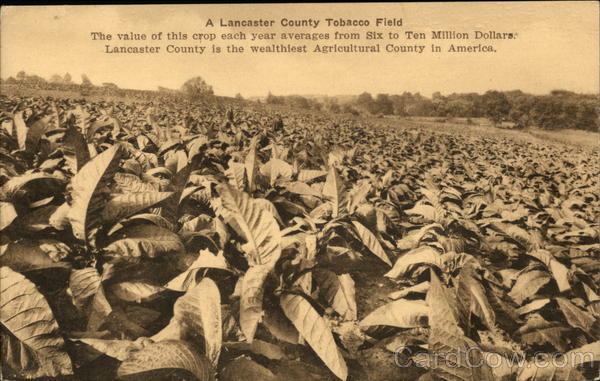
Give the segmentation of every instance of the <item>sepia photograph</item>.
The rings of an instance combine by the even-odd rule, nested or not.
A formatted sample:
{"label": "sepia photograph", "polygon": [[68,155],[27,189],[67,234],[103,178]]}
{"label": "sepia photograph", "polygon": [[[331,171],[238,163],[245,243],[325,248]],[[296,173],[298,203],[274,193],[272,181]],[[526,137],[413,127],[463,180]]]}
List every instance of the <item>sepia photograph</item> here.
{"label": "sepia photograph", "polygon": [[516,1],[512,2],[51,5],[2,5],[0,18],[0,379],[52,381],[569,381],[600,380],[600,4],[596,1]]}

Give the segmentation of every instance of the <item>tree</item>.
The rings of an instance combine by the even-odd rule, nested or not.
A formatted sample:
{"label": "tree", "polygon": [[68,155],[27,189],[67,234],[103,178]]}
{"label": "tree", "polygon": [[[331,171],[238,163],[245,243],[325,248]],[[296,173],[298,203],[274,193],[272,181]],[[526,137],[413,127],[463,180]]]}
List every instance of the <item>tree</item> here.
{"label": "tree", "polygon": [[24,81],[26,79],[26,75],[25,71],[22,70],[17,73],[16,78],[19,81]]}
{"label": "tree", "polygon": [[57,74],[55,74],[51,76],[49,80],[50,83],[62,83],[63,81],[63,77]]}
{"label": "tree", "polygon": [[363,106],[367,106],[371,103],[373,102],[373,98],[371,94],[367,92],[363,92],[363,93],[359,95],[357,101],[355,102],[359,105]]}
{"label": "tree", "polygon": [[63,82],[67,84],[70,84],[72,82],[72,78],[70,74],[68,73],[66,73],[63,78]]}
{"label": "tree", "polygon": [[368,109],[373,114],[378,114],[389,115],[393,113],[393,105],[388,95],[389,94],[378,94],[374,103],[372,103],[372,107]]}
{"label": "tree", "polygon": [[242,97],[241,93],[237,93],[235,96],[235,99],[240,100],[244,100],[243,95]]}
{"label": "tree", "polygon": [[488,91],[482,96],[483,105],[485,116],[489,118],[492,122],[497,123],[501,121],[508,116],[511,106],[505,94],[498,91]]}
{"label": "tree", "polygon": [[266,99],[266,103],[269,104],[280,104],[280,105],[284,104],[284,98],[281,96],[276,96],[269,92],[267,97]]}
{"label": "tree", "polygon": [[81,85],[84,86],[93,86],[92,82],[90,80],[86,74],[83,74],[81,75],[82,81]]}
{"label": "tree", "polygon": [[198,76],[188,80],[182,85],[181,90],[183,93],[192,99],[200,99],[208,97],[212,97],[214,95],[213,91],[212,86],[208,85],[200,76]]}

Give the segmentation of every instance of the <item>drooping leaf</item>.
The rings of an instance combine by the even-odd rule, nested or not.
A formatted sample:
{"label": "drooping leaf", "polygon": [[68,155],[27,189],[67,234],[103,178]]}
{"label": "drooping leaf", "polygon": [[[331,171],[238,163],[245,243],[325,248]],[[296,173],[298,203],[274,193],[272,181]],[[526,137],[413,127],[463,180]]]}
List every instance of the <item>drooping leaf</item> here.
{"label": "drooping leaf", "polygon": [[427,281],[408,287],[404,288],[401,290],[393,292],[388,295],[389,298],[396,300],[404,297],[411,293],[426,294],[431,284]]}
{"label": "drooping leaf", "polygon": [[9,243],[7,249],[0,257],[0,266],[6,266],[15,271],[24,272],[35,270],[54,268],[62,268],[67,269],[71,266],[67,263],[54,260],[41,248],[39,243],[35,242],[22,241],[15,243]]}
{"label": "drooping leaf", "polygon": [[281,234],[277,223],[273,215],[259,205],[247,193],[239,191],[228,185],[224,184],[218,187],[218,191],[222,201],[225,217],[230,224],[233,222],[233,227],[239,229],[238,233],[242,235],[246,242],[243,246],[250,262],[254,264],[265,264],[274,265],[281,253],[280,243],[281,239]]}
{"label": "drooping leaf", "polygon": [[376,309],[364,318],[360,323],[361,326],[384,325],[393,326],[403,328],[414,328],[427,326],[427,322],[429,313],[429,308],[424,302],[419,301],[399,299]]}
{"label": "drooping leaf", "polygon": [[150,182],[146,182],[136,175],[128,173],[118,173],[114,176],[115,186],[115,191],[122,193],[135,193],[150,192],[154,192],[158,191],[158,186],[155,184]]}
{"label": "drooping leaf", "polygon": [[411,269],[420,264],[437,264],[441,262],[440,257],[440,253],[435,249],[429,246],[421,246],[404,254],[398,258],[390,271],[385,274],[386,277],[395,279],[406,276]]}
{"label": "drooping leaf", "polygon": [[356,232],[364,245],[374,254],[384,262],[390,266],[393,266],[387,254],[383,248],[377,237],[367,228],[359,222],[353,220],[352,223],[354,225]]}
{"label": "drooping leaf", "polygon": [[280,299],[282,308],[287,318],[291,321],[302,336],[321,359],[339,379],[346,380],[348,373],[347,366],[334,340],[331,332],[325,321],[305,298],[299,295],[289,294],[283,294]]}
{"label": "drooping leaf", "polygon": [[131,353],[142,348],[135,342],[127,340],[112,340],[92,338],[82,338],[74,340],[75,341],[83,343],[91,347],[98,352],[117,359],[121,361],[126,361],[133,354]]}
{"label": "drooping leaf", "polygon": [[573,365],[577,366],[591,362],[596,362],[600,360],[600,341],[595,341],[595,342],[584,345],[578,348],[573,349],[566,353],[567,358],[573,359]]}
{"label": "drooping leaf", "polygon": [[536,313],[534,313],[528,316],[526,323],[517,330],[517,334],[519,334],[521,338],[521,342],[529,346],[539,346],[550,345],[558,350],[563,352],[568,349],[568,344],[567,340],[571,333],[571,329],[556,322],[550,322],[546,320],[540,315]]}
{"label": "drooping leaf", "polygon": [[122,151],[119,145],[115,145],[95,157],[84,166],[71,180],[71,185],[72,189],[71,194],[73,200],[69,212],[68,217],[71,223],[75,237],[81,240],[87,240],[87,234],[91,228],[98,226],[101,220],[101,214],[102,210],[106,204],[106,197],[104,193],[109,182],[117,171]]}
{"label": "drooping leaf", "polygon": [[118,369],[117,373],[119,377],[131,376],[136,374],[167,369],[180,369],[188,372],[195,376],[197,381],[210,381],[214,380],[214,371],[207,358],[199,354],[190,343],[184,341],[174,340],[168,340],[150,344],[138,351],[132,353],[128,359],[122,362]]}
{"label": "drooping leaf", "polygon": [[7,267],[0,267],[0,293],[2,297],[2,302],[0,308],[0,322],[9,332],[34,353],[38,360],[39,369],[31,369],[21,368],[20,364],[13,364],[7,347],[3,348],[2,363],[7,364],[21,377],[54,377],[73,374],[71,361],[64,349],[64,341],[59,332],[59,328],[51,309],[43,295],[38,291],[33,283],[20,274]]}
{"label": "drooping leaf", "polygon": [[537,299],[523,306],[517,310],[518,314],[521,315],[525,315],[529,313],[538,311],[539,310],[547,305],[551,302],[551,299],[547,298],[542,298],[544,299]]}
{"label": "drooping leaf", "polygon": [[128,217],[138,212],[148,208],[163,201],[173,194],[170,192],[140,192],[138,193],[129,193],[117,195],[110,199],[102,211],[102,218],[103,222],[115,222],[123,218]]}
{"label": "drooping leaf", "polygon": [[312,196],[322,198],[322,194],[312,187],[303,182],[298,181],[296,182],[291,182],[286,184],[285,186],[288,191],[295,194]]}
{"label": "drooping leaf", "polygon": [[537,293],[539,289],[546,285],[551,279],[549,275],[544,271],[536,270],[525,271],[519,275],[516,282],[509,293],[509,296],[519,304],[521,304],[525,301],[532,298]]}
{"label": "drooping leaf", "polygon": [[40,172],[36,172],[34,173],[28,173],[13,177],[4,184],[0,189],[0,200],[14,202],[23,192],[20,191],[29,189],[50,194],[54,191],[58,191],[64,182],[62,178],[44,173]]}
{"label": "drooping leaf", "polygon": [[327,270],[319,270],[313,272],[320,291],[321,295],[344,320],[357,320],[357,310],[354,281],[349,274],[344,274],[338,275],[331,271]]}
{"label": "drooping leaf", "polygon": [[317,170],[303,169],[299,171],[297,180],[306,183],[327,175],[328,173],[327,171]]}
{"label": "drooping leaf", "polygon": [[142,224],[127,227],[120,230],[116,235],[116,239],[104,249],[108,254],[120,257],[132,259],[146,257],[153,258],[165,253],[172,252],[179,252],[185,249],[178,235],[166,229],[154,225]]}

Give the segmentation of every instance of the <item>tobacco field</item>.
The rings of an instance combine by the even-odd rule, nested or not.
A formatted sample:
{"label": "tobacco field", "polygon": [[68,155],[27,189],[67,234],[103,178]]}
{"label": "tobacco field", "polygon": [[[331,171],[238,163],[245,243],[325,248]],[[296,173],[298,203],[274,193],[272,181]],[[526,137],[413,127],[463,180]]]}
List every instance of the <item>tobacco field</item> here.
{"label": "tobacco field", "polygon": [[400,126],[395,128],[365,119],[295,111],[283,113],[263,105],[176,102],[132,103],[4,96],[0,98],[0,311],[3,378],[8,379],[106,380],[338,380],[559,381],[597,378],[600,352],[599,151],[554,143],[537,143]]}

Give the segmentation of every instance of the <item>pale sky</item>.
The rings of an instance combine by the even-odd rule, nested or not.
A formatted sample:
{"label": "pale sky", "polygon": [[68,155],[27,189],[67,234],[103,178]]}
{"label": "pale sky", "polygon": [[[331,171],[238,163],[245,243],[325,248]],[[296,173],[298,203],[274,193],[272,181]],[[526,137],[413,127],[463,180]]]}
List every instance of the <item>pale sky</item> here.
{"label": "pale sky", "polygon": [[[70,73],[76,82],[84,72],[94,83],[113,82],[123,88],[154,89],[158,86],[177,88],[188,78],[199,75],[212,85],[216,94],[233,96],[238,92],[245,96],[266,95],[269,91],[275,94],[319,94],[328,95],[357,94],[361,92],[384,93],[420,92],[427,95],[439,90],[443,95],[455,92],[484,92],[490,89],[505,90],[519,89],[533,93],[546,93],[554,88],[589,93],[599,92],[599,5],[594,2],[461,3],[295,4],[50,6],[2,7],[0,23],[0,75],[5,79],[21,70],[48,78],[53,74]],[[178,54],[104,54],[104,44],[125,45],[114,38],[111,42],[92,41],[89,33],[99,31],[115,34],[131,31],[141,33],[163,32],[163,42],[143,41],[139,45],[162,46],[163,51],[170,41],[164,40],[164,33],[179,31],[190,34],[210,32],[220,34],[224,32],[242,30],[249,36],[251,31],[288,32],[332,32],[337,29],[325,26],[325,18],[344,18],[367,19],[373,24],[377,17],[402,18],[403,27],[348,28],[343,31],[365,31],[392,32],[418,31],[427,33],[428,40],[416,43],[431,46],[430,33],[434,30],[446,30],[472,33],[476,30],[518,33],[518,38],[512,41],[498,40],[494,42],[497,52],[492,54],[426,53],[317,54]],[[275,28],[225,28],[219,26],[219,19],[261,19],[275,19]],[[322,20],[317,28],[286,28],[279,25],[281,18]],[[451,42],[470,44],[487,41],[446,41],[440,43],[447,47]],[[352,41],[327,40],[320,44],[347,44]],[[393,42],[399,45],[415,45],[414,41],[402,39]],[[356,44],[391,43],[386,41],[360,41]],[[206,45],[189,40],[178,45]],[[212,28],[204,26],[209,17],[216,25]],[[247,46],[255,43],[247,40],[239,44]],[[309,51],[315,42],[308,42]],[[261,45],[272,43],[262,40]]]}

